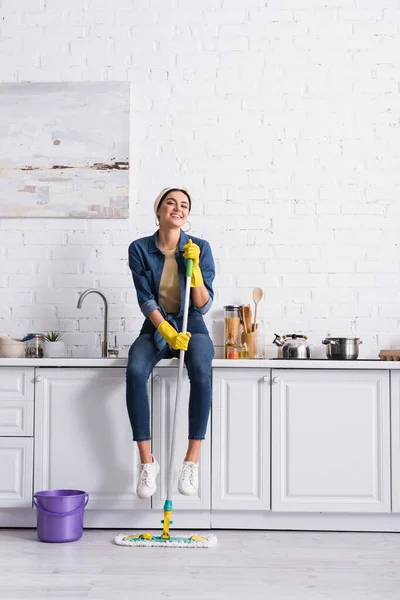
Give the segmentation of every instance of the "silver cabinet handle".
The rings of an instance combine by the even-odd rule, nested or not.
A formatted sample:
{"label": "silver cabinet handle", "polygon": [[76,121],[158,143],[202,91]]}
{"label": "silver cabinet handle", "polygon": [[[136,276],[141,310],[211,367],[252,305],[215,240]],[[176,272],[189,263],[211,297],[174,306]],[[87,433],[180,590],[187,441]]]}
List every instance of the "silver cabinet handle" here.
{"label": "silver cabinet handle", "polygon": [[274,383],[278,383],[280,382],[280,378],[278,377],[274,377],[273,380]]}
{"label": "silver cabinet handle", "polygon": [[36,378],[36,382],[38,382],[42,381],[43,377],[39,375],[37,375]]}
{"label": "silver cabinet handle", "polygon": [[263,378],[263,382],[268,383],[269,383],[270,379],[268,376],[264,376]]}
{"label": "silver cabinet handle", "polygon": [[154,381],[159,381],[160,380],[160,376],[159,375],[155,375],[154,377]]}

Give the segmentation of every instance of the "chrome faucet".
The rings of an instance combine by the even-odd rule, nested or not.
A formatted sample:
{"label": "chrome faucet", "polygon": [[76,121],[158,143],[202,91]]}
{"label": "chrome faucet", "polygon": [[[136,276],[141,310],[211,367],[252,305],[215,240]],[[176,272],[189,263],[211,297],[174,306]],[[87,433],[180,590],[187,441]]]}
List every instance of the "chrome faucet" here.
{"label": "chrome faucet", "polygon": [[90,288],[82,292],[78,300],[77,308],[81,309],[83,301],[86,296],[92,293],[96,293],[103,299],[104,303],[104,338],[102,344],[102,357],[107,357],[108,345],[108,303],[105,295],[99,290],[94,288]]}

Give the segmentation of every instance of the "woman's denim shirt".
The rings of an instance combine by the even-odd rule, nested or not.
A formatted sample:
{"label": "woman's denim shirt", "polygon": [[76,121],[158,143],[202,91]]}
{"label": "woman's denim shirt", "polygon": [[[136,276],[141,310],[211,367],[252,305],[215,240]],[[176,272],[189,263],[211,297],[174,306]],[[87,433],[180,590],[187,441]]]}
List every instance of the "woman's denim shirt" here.
{"label": "woman's denim shirt", "polygon": [[[143,315],[147,318],[150,313],[157,308],[165,318],[169,320],[173,317],[167,314],[158,302],[158,298],[161,278],[165,260],[165,256],[157,246],[157,231],[151,236],[141,238],[132,242],[129,247],[129,264],[137,294],[138,302]],[[202,314],[206,313],[211,306],[214,295],[212,285],[215,275],[215,267],[210,245],[207,241],[191,236],[192,241],[200,247],[200,266],[205,286],[209,294],[209,299],[203,307],[195,307],[190,299],[190,308],[195,309]],[[179,247],[175,255],[178,266],[178,273],[180,284],[180,312],[174,316],[183,316],[186,278],[186,261],[183,257],[184,250],[183,246],[188,243],[189,236],[181,230],[180,236]]]}

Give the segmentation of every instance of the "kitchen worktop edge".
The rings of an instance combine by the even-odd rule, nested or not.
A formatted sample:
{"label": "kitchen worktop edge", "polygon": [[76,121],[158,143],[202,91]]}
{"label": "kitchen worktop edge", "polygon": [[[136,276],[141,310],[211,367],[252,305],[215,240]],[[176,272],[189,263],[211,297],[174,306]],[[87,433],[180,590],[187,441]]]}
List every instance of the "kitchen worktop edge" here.
{"label": "kitchen worktop edge", "polygon": [[[383,361],[378,359],[348,360],[331,360],[327,359],[295,360],[273,359],[237,360],[213,359],[212,367],[237,368],[309,369],[374,369],[393,370],[400,369],[400,361]],[[127,362],[127,358],[93,358],[61,358],[51,359],[43,358],[39,359],[27,358],[14,359],[8,358],[0,358],[0,367],[112,367],[126,367]],[[159,362],[156,367],[177,367],[179,361],[175,359],[167,359]]]}

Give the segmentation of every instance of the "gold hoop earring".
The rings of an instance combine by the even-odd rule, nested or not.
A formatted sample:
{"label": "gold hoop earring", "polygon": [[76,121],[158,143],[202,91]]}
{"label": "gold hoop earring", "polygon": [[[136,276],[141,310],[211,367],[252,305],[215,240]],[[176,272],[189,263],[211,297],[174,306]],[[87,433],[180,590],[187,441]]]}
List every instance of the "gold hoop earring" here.
{"label": "gold hoop earring", "polygon": [[156,226],[158,227],[159,226],[159,222],[157,218],[156,217],[155,222]]}
{"label": "gold hoop earring", "polygon": [[185,222],[189,224],[189,229],[185,230],[182,229],[183,232],[188,233],[186,232],[190,231],[191,227],[191,223],[188,221]]}

